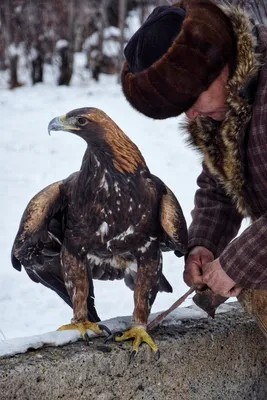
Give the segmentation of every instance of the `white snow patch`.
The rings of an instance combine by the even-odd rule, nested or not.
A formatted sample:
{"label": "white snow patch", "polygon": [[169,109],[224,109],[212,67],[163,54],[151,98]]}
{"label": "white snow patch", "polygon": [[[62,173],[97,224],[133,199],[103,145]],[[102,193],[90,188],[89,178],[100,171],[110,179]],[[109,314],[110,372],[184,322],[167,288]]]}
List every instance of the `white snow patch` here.
{"label": "white snow patch", "polygon": [[[120,49],[119,36],[120,38],[120,30],[115,27],[109,27],[104,29],[103,33],[103,37],[104,41],[103,42],[102,51],[103,55],[110,57],[114,57],[118,56]],[[99,42],[99,32],[95,32],[85,40],[83,46],[83,50],[90,53],[90,57],[94,58],[94,57],[98,55],[98,50],[94,48],[97,47]]]}
{"label": "white snow patch", "polygon": [[62,49],[63,48],[67,48],[69,45],[68,41],[64,39],[61,39],[57,41],[55,47],[57,51],[58,49],[58,51]]}
{"label": "white snow patch", "polygon": [[13,45],[15,44],[10,44],[8,48],[8,53],[10,57],[12,57],[19,56],[21,53],[21,47],[19,46]]}
{"label": "white snow patch", "polygon": [[[81,339],[81,334],[76,330],[55,331],[44,333],[44,334],[5,340],[0,340],[0,357],[14,356],[16,354],[24,353],[31,348],[37,349],[46,346],[61,346],[66,344],[75,342]],[[193,318],[194,319],[203,318],[206,314],[202,311],[191,309],[180,309],[176,310],[168,316],[164,322],[164,325],[171,323],[174,324],[181,324],[183,319]],[[103,321],[100,322],[107,326],[112,332],[125,331],[131,326],[132,319],[129,315],[124,317],[118,317]],[[88,330],[87,332],[89,337],[97,340],[96,336],[92,331]],[[149,318],[149,322],[153,320],[159,313],[155,314],[151,314]]]}
{"label": "white snow patch", "polygon": [[[13,356],[17,354],[24,353],[31,348],[37,349],[46,346],[61,346],[66,344],[75,342],[81,339],[81,334],[76,330],[56,331],[48,332],[43,334],[26,337],[22,337],[10,339],[0,340],[0,357],[4,357]],[[194,305],[190,307],[182,307],[178,308],[168,315],[161,325],[167,326],[170,325],[181,325],[183,320],[192,319],[208,318],[206,313]],[[132,321],[132,317],[128,316],[122,316],[103,321],[100,322],[107,326],[112,332],[125,331],[131,326]],[[222,305],[218,308],[217,313],[221,313],[228,312],[234,309],[235,307],[228,303]],[[148,322],[153,321],[161,312],[150,314]],[[88,330],[87,332],[89,337],[97,340],[97,336],[92,331]]]}

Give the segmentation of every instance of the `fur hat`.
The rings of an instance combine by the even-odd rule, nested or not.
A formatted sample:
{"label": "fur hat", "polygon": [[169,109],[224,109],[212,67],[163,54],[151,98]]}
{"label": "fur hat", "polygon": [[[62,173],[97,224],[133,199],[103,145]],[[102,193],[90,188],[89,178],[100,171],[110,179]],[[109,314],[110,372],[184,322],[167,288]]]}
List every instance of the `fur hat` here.
{"label": "fur hat", "polygon": [[201,93],[206,90],[220,74],[227,63],[233,64],[236,51],[236,42],[230,20],[218,6],[211,0],[186,0],[175,3],[171,6],[164,6],[156,8],[137,32],[133,35],[125,49],[126,62],[123,67],[121,76],[123,92],[130,104],[139,111],[149,117],[156,119],[163,119],[176,116],[187,110],[194,104]]}

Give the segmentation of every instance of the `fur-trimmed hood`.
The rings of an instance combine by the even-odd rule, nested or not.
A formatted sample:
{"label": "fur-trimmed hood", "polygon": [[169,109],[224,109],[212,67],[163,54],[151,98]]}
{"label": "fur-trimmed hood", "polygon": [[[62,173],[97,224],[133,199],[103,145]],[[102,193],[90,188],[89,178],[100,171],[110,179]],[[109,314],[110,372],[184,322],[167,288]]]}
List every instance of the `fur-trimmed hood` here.
{"label": "fur-trimmed hood", "polygon": [[230,6],[232,7],[223,7],[223,11],[230,17],[237,40],[237,47],[236,66],[234,74],[228,82],[227,91],[227,102],[230,108],[223,122],[218,122],[206,117],[198,117],[196,120],[187,122],[185,128],[189,134],[189,142],[195,147],[200,150],[204,157],[203,161],[205,165],[218,182],[224,186],[226,192],[233,200],[242,215],[254,218],[254,214],[250,206],[245,199],[243,191],[245,180],[243,164],[241,158],[241,147],[248,126],[251,120],[253,107],[253,102],[247,94],[248,89],[257,78],[260,67],[260,56],[256,54],[257,40],[248,16],[242,9]]}

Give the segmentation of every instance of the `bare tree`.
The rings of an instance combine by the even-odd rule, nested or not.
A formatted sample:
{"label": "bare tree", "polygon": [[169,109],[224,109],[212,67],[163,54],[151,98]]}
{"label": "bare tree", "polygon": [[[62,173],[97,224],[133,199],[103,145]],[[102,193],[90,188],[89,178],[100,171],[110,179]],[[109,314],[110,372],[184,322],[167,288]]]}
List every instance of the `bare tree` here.
{"label": "bare tree", "polygon": [[[93,33],[97,33],[97,46],[93,50],[95,56],[91,65],[93,77],[98,80],[100,72],[113,73],[119,71],[123,60],[123,50],[125,42],[124,33],[126,15],[132,8],[138,8],[144,19],[147,15],[147,4],[157,6],[160,0],[37,0],[0,0],[0,68],[8,67],[9,71],[9,83],[11,88],[20,86],[18,71],[19,57],[23,55],[30,73],[32,83],[42,82],[44,62],[52,62],[53,56],[57,54],[58,66],[58,85],[69,85],[72,76],[73,68],[74,52],[82,49],[82,45],[85,39]],[[112,56],[105,53],[106,40],[114,44]],[[109,29],[111,26],[116,29]]]}
{"label": "bare tree", "polygon": [[99,80],[99,75],[101,71],[101,66],[103,62],[103,51],[104,33],[105,29],[107,26],[107,9],[108,1],[106,0],[101,0],[97,9],[97,5],[96,7],[96,12],[98,15],[97,23],[96,28],[98,32],[98,42],[96,48],[94,60],[94,62],[92,66],[92,74],[93,78],[97,81]]}
{"label": "bare tree", "polygon": [[73,70],[74,46],[74,39],[75,19],[76,15],[75,14],[75,0],[69,0],[68,5],[67,33],[66,31],[67,40],[62,41],[60,46],[58,41],[58,48],[57,48],[60,59],[60,68],[58,81],[58,85],[69,85],[72,76]]}
{"label": "bare tree", "polygon": [[18,14],[13,12],[15,4],[15,1],[11,0],[2,0],[0,5],[0,9],[1,27],[2,27],[5,46],[5,50],[7,63],[9,67],[10,76],[9,79],[9,87],[12,89],[22,85],[21,84],[18,79],[18,69],[19,51],[18,47],[19,43],[19,37],[20,23],[19,19]]}
{"label": "bare tree", "polygon": [[118,56],[118,77],[120,72],[122,63],[123,63],[124,56],[123,54],[125,41],[124,34],[125,23],[127,4],[127,0],[119,0],[119,11],[118,9],[119,21],[120,38],[119,40],[120,46],[120,50]]}
{"label": "bare tree", "polygon": [[26,53],[30,61],[31,69],[31,75],[32,83],[35,84],[43,81],[43,70],[45,55],[45,36],[44,34],[45,24],[44,24],[46,12],[46,7],[45,0],[38,0],[38,3],[34,0],[27,0],[25,3],[23,13],[27,18],[24,17],[23,21],[25,26],[24,33],[25,37],[24,37]]}

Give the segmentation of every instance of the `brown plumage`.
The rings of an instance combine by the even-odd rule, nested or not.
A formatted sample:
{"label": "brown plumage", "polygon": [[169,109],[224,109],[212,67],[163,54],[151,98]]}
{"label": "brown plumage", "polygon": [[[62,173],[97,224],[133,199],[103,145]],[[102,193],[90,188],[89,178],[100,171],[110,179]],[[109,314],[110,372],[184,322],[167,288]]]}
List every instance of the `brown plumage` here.
{"label": "brown plumage", "polygon": [[50,185],[35,196],[30,202],[25,211],[13,246],[12,257],[13,266],[18,269],[23,265],[31,279],[40,282],[54,290],[73,308],[73,324],[67,325],[61,329],[78,329],[86,339],[86,329],[90,328],[97,333],[101,332],[97,325],[92,323],[99,321],[94,305],[93,279],[111,280],[124,278],[126,285],[133,289],[135,305],[132,329],[121,338],[135,337],[138,343],[134,342],[133,350],[137,352],[140,342],[146,341],[156,353],[157,348],[146,332],[147,320],[158,290],[169,292],[173,290],[162,272],[162,251],[171,250],[178,255],[186,254],[187,246],[187,230],[184,216],[177,200],[169,188],[158,178],[151,174],[142,155],[136,146],[104,112],[93,108],[83,108],[69,112],[65,117],[56,118],[49,123],[49,130],[63,130],[71,132],[83,138],[88,144],[80,170],[64,180]]}

